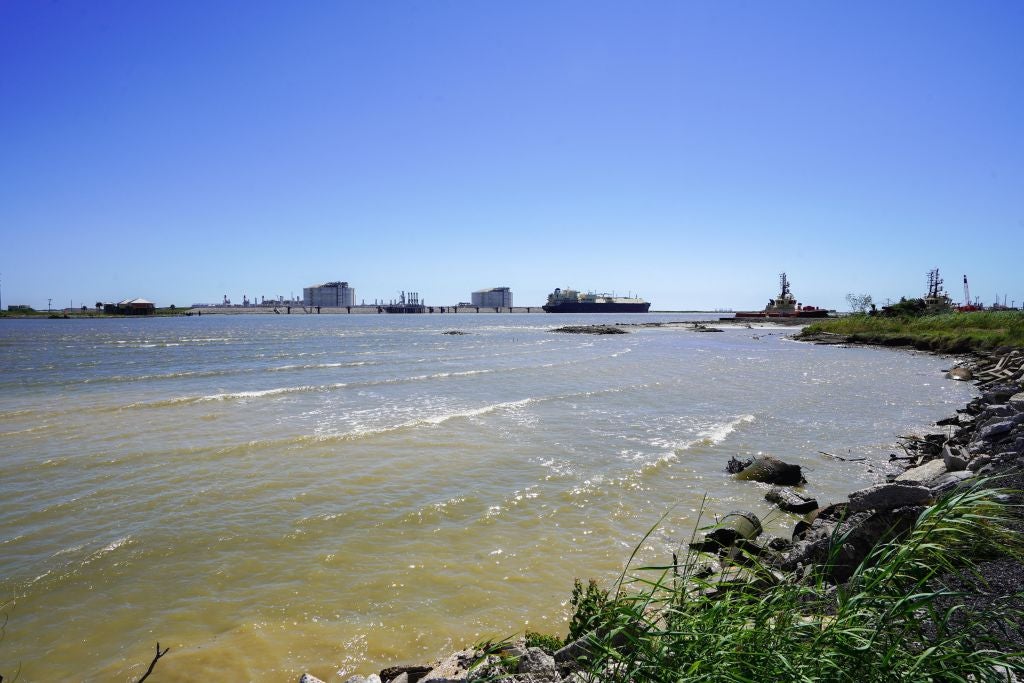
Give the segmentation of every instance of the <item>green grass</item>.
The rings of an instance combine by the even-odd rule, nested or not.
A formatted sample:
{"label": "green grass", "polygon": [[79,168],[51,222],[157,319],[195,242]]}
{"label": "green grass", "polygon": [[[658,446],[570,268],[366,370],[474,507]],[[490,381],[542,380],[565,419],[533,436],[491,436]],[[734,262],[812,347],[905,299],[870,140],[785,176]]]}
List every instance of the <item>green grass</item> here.
{"label": "green grass", "polygon": [[953,313],[908,318],[858,315],[817,322],[805,328],[802,334],[827,333],[846,335],[851,341],[896,346],[910,346],[924,350],[959,353],[988,351],[1003,347],[1024,348],[1024,311],[984,311],[983,312]]}
{"label": "green grass", "polygon": [[1006,525],[1013,512],[992,489],[977,488],[945,499],[921,514],[912,533],[900,543],[879,544],[845,585],[833,587],[818,573],[798,582],[784,580],[754,560],[749,569],[758,587],[734,588],[715,598],[697,589],[713,587],[687,572],[698,561],[691,554],[679,576],[674,567],[651,567],[635,570],[633,579],[619,588],[599,612],[588,615],[590,657],[585,669],[599,680],[683,683],[690,681],[786,681],[867,683],[877,681],[998,681],[994,666],[1024,673],[1024,661],[993,625],[999,623],[1020,624],[1022,616],[998,605],[976,614],[950,606],[959,604],[957,591],[943,587],[939,577],[947,575],[970,576],[975,569],[974,558],[999,550],[1019,554],[1021,538]]}

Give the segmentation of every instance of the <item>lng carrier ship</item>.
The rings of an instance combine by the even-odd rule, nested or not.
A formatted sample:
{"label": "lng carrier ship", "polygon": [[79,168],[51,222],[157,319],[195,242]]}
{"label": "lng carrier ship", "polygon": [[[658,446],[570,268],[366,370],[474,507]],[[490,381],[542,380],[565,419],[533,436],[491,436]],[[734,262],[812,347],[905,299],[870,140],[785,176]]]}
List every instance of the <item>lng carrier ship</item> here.
{"label": "lng carrier ship", "polygon": [[556,288],[547,298],[547,303],[542,307],[545,312],[552,313],[648,313],[651,304],[641,298],[625,297],[618,297],[608,294],[584,293],[569,288],[565,289]]}

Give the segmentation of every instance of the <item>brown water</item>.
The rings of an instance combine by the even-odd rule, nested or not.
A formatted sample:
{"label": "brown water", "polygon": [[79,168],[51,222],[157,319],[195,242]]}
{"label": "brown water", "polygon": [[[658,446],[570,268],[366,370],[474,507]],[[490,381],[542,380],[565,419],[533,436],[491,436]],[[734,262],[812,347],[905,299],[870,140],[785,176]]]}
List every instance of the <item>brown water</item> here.
{"label": "brown water", "polygon": [[[712,514],[751,508],[778,534],[788,533],[794,518],[771,510],[760,484],[733,481],[723,472],[730,455],[772,454],[806,467],[809,491],[825,504],[879,479],[897,435],[922,430],[969,399],[972,388],[942,378],[943,358],[878,349],[822,347],[786,340],[789,330],[735,328],[711,335],[672,328],[634,329],[630,335],[594,337],[549,332],[563,322],[680,320],[683,316],[436,315],[432,316],[236,316],[145,320],[0,322],[0,577],[9,621],[0,648],[0,674],[23,681],[137,679],[148,664],[156,641],[173,649],[157,668],[160,680],[295,680],[305,670],[331,681],[396,663],[424,662],[466,642],[532,629],[564,635],[573,577],[613,580],[648,527],[671,508],[664,525],[644,543],[637,562],[664,562],[690,532],[704,494]],[[818,451],[868,460],[842,463]],[[454,327],[469,335],[441,335]]]}

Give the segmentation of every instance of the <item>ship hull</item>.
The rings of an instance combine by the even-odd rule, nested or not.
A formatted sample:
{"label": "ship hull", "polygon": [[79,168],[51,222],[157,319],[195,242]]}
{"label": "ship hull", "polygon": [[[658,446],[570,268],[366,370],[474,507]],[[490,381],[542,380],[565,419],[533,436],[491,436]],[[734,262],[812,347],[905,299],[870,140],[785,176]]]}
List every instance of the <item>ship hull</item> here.
{"label": "ship hull", "polygon": [[800,311],[777,312],[763,311],[737,312],[733,315],[737,318],[823,318],[828,317],[828,311],[823,309],[817,309],[809,311],[804,310]]}
{"label": "ship hull", "polygon": [[619,302],[597,303],[563,302],[555,304],[547,304],[542,307],[545,312],[552,313],[644,313],[648,312],[651,304],[648,302],[626,303]]}

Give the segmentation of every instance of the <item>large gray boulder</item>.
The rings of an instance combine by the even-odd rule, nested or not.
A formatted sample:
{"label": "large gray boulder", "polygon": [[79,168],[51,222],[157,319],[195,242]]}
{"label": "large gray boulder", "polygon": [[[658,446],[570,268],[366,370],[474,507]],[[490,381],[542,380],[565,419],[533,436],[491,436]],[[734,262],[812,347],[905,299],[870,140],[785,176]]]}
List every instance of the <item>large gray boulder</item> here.
{"label": "large gray boulder", "polygon": [[928,487],[908,482],[893,482],[880,484],[849,494],[849,509],[853,512],[869,510],[887,510],[907,506],[915,506],[927,504],[932,500],[933,494]]}
{"label": "large gray boulder", "polygon": [[1012,396],[1008,399],[1007,404],[1014,408],[1016,411],[1020,412],[1024,411],[1024,392],[1018,392]]}
{"label": "large gray boulder", "polygon": [[449,655],[438,664],[425,676],[421,679],[421,683],[447,683],[465,680],[471,667],[477,662],[483,653],[470,649],[455,652]]}
{"label": "large gray boulder", "polygon": [[896,482],[915,482],[928,485],[927,484],[947,472],[947,468],[943,459],[936,459],[923,464],[917,467],[911,468],[896,477]]}
{"label": "large gray boulder", "polygon": [[517,673],[532,676],[534,681],[560,681],[559,669],[556,663],[555,658],[536,647],[530,647],[524,656],[519,659]]}
{"label": "large gray boulder", "polygon": [[975,473],[967,470],[954,471],[949,472],[929,482],[928,487],[932,490],[936,497],[945,494],[959,487],[965,482],[975,478]]}
{"label": "large gray boulder", "polygon": [[1016,422],[1012,419],[997,419],[995,418],[987,422],[977,431],[974,440],[978,442],[992,442],[998,440],[998,437],[1010,432],[1016,426]]}

